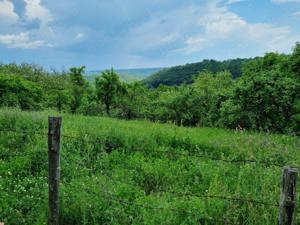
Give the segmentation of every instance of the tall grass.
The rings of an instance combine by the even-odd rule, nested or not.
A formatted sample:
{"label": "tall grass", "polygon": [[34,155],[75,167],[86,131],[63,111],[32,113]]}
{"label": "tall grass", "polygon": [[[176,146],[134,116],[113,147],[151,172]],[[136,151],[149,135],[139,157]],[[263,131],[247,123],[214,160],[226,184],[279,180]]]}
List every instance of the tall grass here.
{"label": "tall grass", "polygon": [[[232,201],[215,198],[201,198],[196,195],[212,195],[238,197],[254,199],[277,204],[280,192],[281,168],[271,164],[288,165],[300,165],[300,140],[296,137],[207,128],[186,128],[140,121],[123,121],[107,118],[77,116],[65,114],[63,116],[61,156],[61,224],[207,224],[273,224],[277,224],[278,208],[241,201]],[[42,134],[47,132],[47,116],[58,114],[54,112],[24,112],[3,108],[0,112],[0,130],[13,130],[17,132],[1,132],[0,139],[0,220],[10,224],[47,224],[47,136]],[[208,158],[216,158],[226,160],[253,160],[270,164],[248,163],[229,163],[222,161],[216,161]],[[203,158],[192,155],[208,156]]]}

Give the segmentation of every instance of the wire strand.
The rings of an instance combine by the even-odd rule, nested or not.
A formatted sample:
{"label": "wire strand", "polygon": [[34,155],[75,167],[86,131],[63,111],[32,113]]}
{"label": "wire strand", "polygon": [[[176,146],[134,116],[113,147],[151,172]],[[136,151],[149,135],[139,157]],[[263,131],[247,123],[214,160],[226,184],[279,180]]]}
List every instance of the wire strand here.
{"label": "wire strand", "polygon": [[[180,152],[168,151],[156,149],[134,148],[133,147],[134,150],[128,152],[138,152],[157,153],[168,154],[172,155],[189,157],[204,158],[215,161],[218,161],[231,164],[259,164],[264,166],[267,167],[273,166],[282,168],[285,165],[277,163],[264,161],[261,161],[253,159],[235,159],[231,160],[227,159],[217,158],[216,157],[202,154],[198,154],[189,152],[185,153]],[[69,139],[77,140],[78,141],[93,144],[104,144],[100,141],[94,140],[93,141],[89,140],[86,140],[79,137],[63,134],[61,134],[61,137]],[[49,134],[45,132],[27,131],[19,131],[6,129],[2,129],[0,132],[4,132],[17,133],[27,134],[44,135],[44,136],[49,135]],[[299,166],[293,165],[292,167],[296,168],[300,168]]]}
{"label": "wire strand", "polygon": [[[136,148],[132,148],[135,149],[128,152],[138,152],[157,153],[168,154],[172,155],[189,157],[204,158],[209,159],[215,161],[220,161],[225,163],[234,164],[259,164],[264,166],[267,167],[273,166],[282,168],[284,165],[282,164],[264,161],[260,161],[252,159],[243,159],[245,160],[240,159],[236,159],[232,160],[226,159],[217,158],[212,156],[202,154],[198,154],[189,152],[185,153],[167,151],[163,150],[154,149]],[[104,144],[99,141],[93,141],[85,140],[81,138],[69,136],[67,135],[63,135],[63,137],[72,139],[87,143],[94,144]],[[292,167],[296,168],[300,168],[297,166],[292,166]],[[118,149],[113,149],[116,150]]]}

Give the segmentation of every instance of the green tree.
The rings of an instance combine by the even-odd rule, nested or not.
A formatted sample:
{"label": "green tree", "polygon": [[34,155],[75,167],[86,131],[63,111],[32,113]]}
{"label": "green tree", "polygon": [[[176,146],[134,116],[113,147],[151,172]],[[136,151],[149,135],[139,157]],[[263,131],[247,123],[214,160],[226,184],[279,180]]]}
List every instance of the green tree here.
{"label": "green tree", "polygon": [[290,70],[294,77],[295,81],[298,85],[298,89],[296,90],[296,94],[295,99],[292,110],[293,110],[293,114],[292,118],[294,122],[294,129],[295,131],[299,136],[300,132],[300,43],[298,42],[295,47],[292,55],[289,60]]}
{"label": "green tree", "polygon": [[289,58],[288,56],[276,54],[277,53],[270,53],[265,55],[262,59],[258,59],[245,66],[243,75],[238,81],[229,100],[222,104],[222,120],[225,125],[232,128],[239,126],[250,129],[287,133],[291,133],[295,126],[292,119],[294,114],[294,106],[297,95],[299,95],[299,86],[300,84],[292,73],[283,66]]}
{"label": "green tree", "polygon": [[100,107],[102,106],[98,104],[98,101],[95,88],[96,87],[89,85],[86,91],[86,93],[82,100],[82,103],[79,109],[79,113],[86,115],[91,115],[95,116],[98,115],[102,115],[103,107]]}
{"label": "green tree", "polygon": [[66,89],[49,89],[47,95],[47,108],[54,108],[58,111],[60,112],[63,111],[69,111],[69,108],[71,99],[70,90]]}
{"label": "green tree", "polygon": [[42,89],[36,84],[32,82],[28,81],[23,78],[19,76],[13,75],[8,75],[0,74],[0,106],[15,107],[19,107],[23,110],[35,110],[40,109],[40,104],[43,99]]}
{"label": "green tree", "polygon": [[86,92],[88,85],[87,81],[85,80],[83,75],[85,70],[85,67],[83,66],[81,67],[76,67],[70,68],[70,73],[69,73],[71,85],[72,87],[72,94],[71,107],[71,111],[72,113],[76,113],[82,102],[82,100]]}
{"label": "green tree", "polygon": [[112,68],[111,70],[107,70],[103,72],[102,72],[101,76],[96,77],[95,80],[96,91],[98,100],[99,101],[105,105],[105,108],[107,115],[110,115],[112,105],[117,102],[116,101],[119,96],[120,93],[124,92],[124,89],[118,76]]}
{"label": "green tree", "polygon": [[191,96],[192,94],[192,90],[187,86],[180,86],[180,87],[172,89],[172,90],[162,93],[159,99],[160,103],[160,108],[158,108],[159,117],[161,121],[171,121],[176,124],[179,125],[192,125],[193,116],[191,108],[193,99]]}
{"label": "green tree", "polygon": [[121,116],[129,120],[134,118],[138,118],[142,116],[146,103],[148,100],[146,95],[148,90],[139,82],[134,82],[132,83],[124,83],[123,93],[119,98],[118,104],[120,108],[121,112]]}
{"label": "green tree", "polygon": [[198,120],[199,125],[206,126],[217,126],[220,118],[220,109],[221,103],[227,99],[230,91],[234,83],[231,73],[226,71],[214,74],[208,71],[204,71],[199,73],[197,77],[196,77],[192,86],[195,92],[194,97],[194,101],[197,106],[197,110],[194,112],[199,121]]}
{"label": "green tree", "polygon": [[290,58],[289,63],[290,67],[290,71],[298,78],[300,78],[300,42],[298,42],[295,47],[293,51],[293,53]]}
{"label": "green tree", "polygon": [[58,112],[64,111],[69,112],[70,108],[71,100],[72,96],[71,95],[72,87],[68,78],[67,74],[63,73],[54,73],[47,77],[41,85],[45,94],[45,97],[44,108],[50,108],[60,111]]}

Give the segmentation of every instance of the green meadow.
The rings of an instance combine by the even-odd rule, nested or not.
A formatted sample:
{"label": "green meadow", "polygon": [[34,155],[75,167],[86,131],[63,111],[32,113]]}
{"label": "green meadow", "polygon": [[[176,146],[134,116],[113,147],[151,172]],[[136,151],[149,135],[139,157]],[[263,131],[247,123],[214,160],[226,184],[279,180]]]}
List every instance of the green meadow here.
{"label": "green meadow", "polygon": [[[211,128],[195,128],[179,127],[172,124],[162,124],[145,121],[128,121],[109,118],[62,114],[61,161],[60,206],[60,220],[62,225],[85,224],[145,224],[149,225],[166,224],[230,224],[277,225],[282,166],[300,166],[300,137]],[[32,112],[23,112],[13,109],[0,109],[0,220],[10,225],[25,224],[46,224],[48,209],[48,185],[47,181],[48,171],[47,142],[48,116],[58,115],[55,111]],[[300,222],[300,209],[296,219]]]}

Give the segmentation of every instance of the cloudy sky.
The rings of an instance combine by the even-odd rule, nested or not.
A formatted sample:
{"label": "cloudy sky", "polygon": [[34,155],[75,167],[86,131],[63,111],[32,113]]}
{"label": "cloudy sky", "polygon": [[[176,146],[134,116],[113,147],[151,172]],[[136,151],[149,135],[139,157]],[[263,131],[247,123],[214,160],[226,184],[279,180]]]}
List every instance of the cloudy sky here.
{"label": "cloudy sky", "polygon": [[224,59],[262,55],[266,52],[275,51],[289,53],[295,43],[300,40],[300,0],[83,0],[0,0],[0,62],[4,63],[13,62],[27,62],[40,64],[47,68],[54,68],[59,69],[74,66],[86,65],[88,69],[121,68],[156,67],[174,65],[200,61],[204,59]]}

